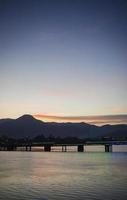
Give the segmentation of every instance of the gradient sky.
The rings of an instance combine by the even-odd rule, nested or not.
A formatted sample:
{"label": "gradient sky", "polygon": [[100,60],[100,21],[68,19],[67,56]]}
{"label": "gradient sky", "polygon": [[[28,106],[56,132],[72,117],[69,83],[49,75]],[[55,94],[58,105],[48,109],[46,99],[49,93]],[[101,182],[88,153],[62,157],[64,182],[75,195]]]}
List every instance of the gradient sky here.
{"label": "gradient sky", "polygon": [[4,118],[8,117],[15,118],[26,113],[34,115],[63,116],[72,116],[76,117],[80,116],[113,115],[120,115],[127,114],[127,0],[10,0],[0,0],[0,118]]}

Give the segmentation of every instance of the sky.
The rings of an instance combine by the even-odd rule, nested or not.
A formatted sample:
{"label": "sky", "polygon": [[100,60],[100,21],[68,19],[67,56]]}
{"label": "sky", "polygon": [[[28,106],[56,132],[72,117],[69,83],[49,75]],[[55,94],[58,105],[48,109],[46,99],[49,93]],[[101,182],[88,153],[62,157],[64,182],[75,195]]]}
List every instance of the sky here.
{"label": "sky", "polygon": [[[42,120],[53,121],[87,121],[99,124],[99,121],[114,123],[127,123],[127,11],[127,0],[10,0],[0,0],[0,118],[16,118],[24,114],[30,114]],[[99,116],[107,116],[105,118]]]}

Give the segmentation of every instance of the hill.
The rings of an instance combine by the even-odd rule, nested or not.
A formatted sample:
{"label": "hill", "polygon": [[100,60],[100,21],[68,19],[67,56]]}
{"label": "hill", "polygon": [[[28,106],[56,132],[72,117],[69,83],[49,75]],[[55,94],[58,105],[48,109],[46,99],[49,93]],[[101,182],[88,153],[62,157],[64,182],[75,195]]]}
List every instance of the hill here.
{"label": "hill", "polygon": [[29,115],[24,115],[16,119],[1,119],[0,122],[0,136],[5,135],[9,137],[17,138],[21,138],[28,137],[32,138],[42,134],[46,137],[52,135],[55,137],[62,137],[60,138],[68,137],[89,138],[93,138],[112,137],[116,137],[114,136],[121,137],[127,137],[127,125],[122,124],[120,125],[105,125],[100,127],[82,122],[80,123],[63,123],[47,122],[43,122],[34,118],[33,116]]}

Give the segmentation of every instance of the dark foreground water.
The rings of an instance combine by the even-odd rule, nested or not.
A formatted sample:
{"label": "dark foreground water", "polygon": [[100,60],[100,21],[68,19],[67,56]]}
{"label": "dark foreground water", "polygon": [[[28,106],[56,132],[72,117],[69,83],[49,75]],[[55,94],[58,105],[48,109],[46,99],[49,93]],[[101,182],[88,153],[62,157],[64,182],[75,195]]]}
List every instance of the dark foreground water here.
{"label": "dark foreground water", "polygon": [[69,200],[123,200],[127,200],[127,153],[99,153],[85,153],[68,152],[64,153],[58,152],[49,152],[51,153],[43,152],[0,152],[0,199],[3,200],[61,200]]}

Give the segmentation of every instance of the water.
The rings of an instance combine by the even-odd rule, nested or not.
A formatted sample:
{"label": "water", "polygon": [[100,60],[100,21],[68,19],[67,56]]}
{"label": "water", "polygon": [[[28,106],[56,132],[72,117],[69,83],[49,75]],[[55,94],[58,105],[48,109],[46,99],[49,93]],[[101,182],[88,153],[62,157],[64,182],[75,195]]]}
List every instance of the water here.
{"label": "water", "polygon": [[99,152],[95,153],[89,152],[82,153],[76,152],[33,152],[0,152],[0,200],[73,200],[114,200],[127,200],[127,153],[109,153]]}

